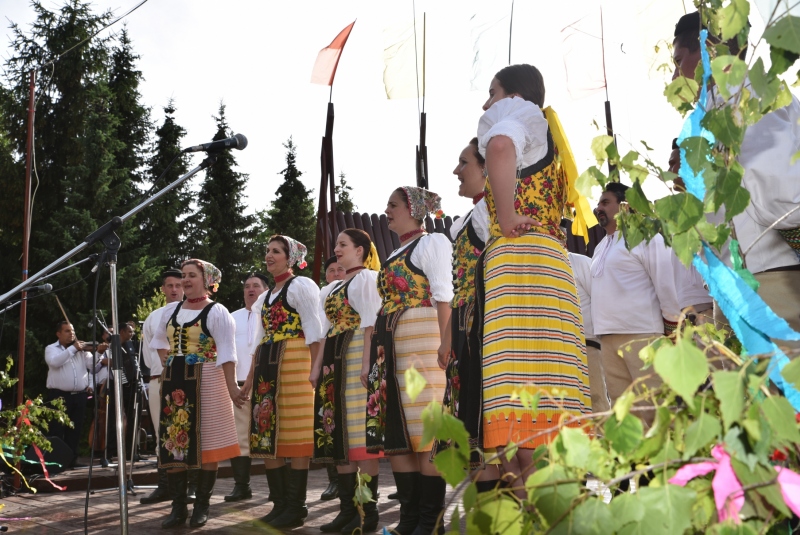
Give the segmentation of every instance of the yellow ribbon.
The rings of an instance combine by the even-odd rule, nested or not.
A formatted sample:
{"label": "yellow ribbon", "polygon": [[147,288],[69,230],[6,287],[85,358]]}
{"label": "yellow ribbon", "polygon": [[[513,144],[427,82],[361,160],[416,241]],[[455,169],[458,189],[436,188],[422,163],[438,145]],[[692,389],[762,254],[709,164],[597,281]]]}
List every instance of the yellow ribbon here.
{"label": "yellow ribbon", "polygon": [[570,146],[558,116],[554,110],[549,106],[543,110],[550,129],[553,140],[558,150],[563,170],[564,169],[568,184],[568,202],[576,211],[571,230],[573,235],[582,236],[587,245],[589,241],[588,229],[598,224],[597,220],[587,199],[578,192],[575,186],[578,176],[577,166]]}
{"label": "yellow ribbon", "polygon": [[374,243],[370,242],[370,250],[366,258],[363,263],[365,268],[374,271],[378,271],[380,268],[380,262],[379,255]]}

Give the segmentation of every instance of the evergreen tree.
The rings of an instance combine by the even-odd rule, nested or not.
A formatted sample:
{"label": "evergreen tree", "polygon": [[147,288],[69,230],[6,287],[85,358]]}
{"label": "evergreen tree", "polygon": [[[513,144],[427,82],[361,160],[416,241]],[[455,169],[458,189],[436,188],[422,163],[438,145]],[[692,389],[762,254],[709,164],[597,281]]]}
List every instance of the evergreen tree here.
{"label": "evergreen tree", "polygon": [[[36,0],[31,4],[37,18],[28,30],[12,24],[13,39],[10,57],[6,60],[0,102],[1,137],[10,147],[11,161],[0,158],[4,178],[9,178],[0,202],[1,223],[0,250],[4,251],[0,279],[0,288],[10,288],[19,282],[24,184],[24,157],[26,145],[29,71],[37,70],[35,121],[35,170],[29,258],[30,272],[37,271],[80,243],[90,233],[115,215],[122,215],[139,196],[135,185],[143,154],[143,141],[147,135],[147,110],[139,104],[138,87],[141,76],[134,68],[135,56],[126,36],[112,55],[112,38],[94,35],[112,19],[112,12],[95,14],[86,0],[66,0],[61,8],[51,11]],[[63,318],[51,295],[29,301],[25,392],[30,396],[43,391],[47,368],[42,357],[44,346],[53,341],[55,322]],[[146,267],[146,254],[135,248],[137,231],[135,221],[130,221],[117,231],[123,245],[118,260],[118,289],[120,318],[130,317],[138,303],[141,287],[158,274]],[[87,267],[67,271],[48,281],[56,288],[60,299],[81,340],[91,335],[85,326],[92,314],[93,298]],[[2,341],[2,353],[15,355],[17,341],[14,333],[19,316],[16,312],[6,315],[6,336]],[[107,271],[102,269],[98,309],[109,311],[110,301]]]}
{"label": "evergreen tree", "polygon": [[308,249],[307,261],[309,265],[305,270],[294,269],[295,274],[300,274],[311,277],[311,265],[313,261],[316,230],[316,217],[314,201],[310,192],[298,178],[303,174],[296,167],[296,148],[291,137],[283,145],[286,149],[286,168],[279,173],[284,176],[284,180],[277,190],[275,199],[266,213],[260,212],[259,217],[264,230],[260,233],[258,241],[263,252],[270,236],[276,234],[286,235],[306,245]]}
{"label": "evergreen tree", "polygon": [[[189,246],[193,248],[191,256],[212,262],[222,271],[223,281],[215,298],[232,311],[242,306],[241,277],[253,265],[254,255],[264,254],[254,251],[253,242],[256,233],[254,227],[256,220],[254,216],[244,214],[246,208],[243,201],[248,175],[235,171],[236,161],[231,151],[220,151],[215,163],[208,169],[198,197],[198,212],[194,220],[199,222],[191,233]],[[233,135],[225,116],[225,105],[221,103],[216,121],[218,129],[212,141],[225,139]]]}
{"label": "evergreen tree", "polygon": [[[161,270],[172,267],[179,267],[181,261],[188,257],[186,238],[187,216],[190,210],[190,197],[188,191],[188,181],[167,193],[155,203],[147,208],[139,215],[140,239],[148,244],[148,264]],[[154,192],[175,181],[188,170],[188,155],[181,153],[181,142],[186,133],[185,129],[175,122],[174,114],[177,108],[171,98],[163,109],[165,114],[164,123],[157,129],[152,154],[147,163],[146,176],[149,182],[154,183]],[[177,161],[168,169],[166,168],[176,157]]]}
{"label": "evergreen tree", "polygon": [[336,210],[346,213],[353,213],[358,207],[353,203],[351,195],[352,189],[346,182],[346,176],[344,172],[341,172],[339,178],[339,183],[335,185],[334,189],[336,200]]}

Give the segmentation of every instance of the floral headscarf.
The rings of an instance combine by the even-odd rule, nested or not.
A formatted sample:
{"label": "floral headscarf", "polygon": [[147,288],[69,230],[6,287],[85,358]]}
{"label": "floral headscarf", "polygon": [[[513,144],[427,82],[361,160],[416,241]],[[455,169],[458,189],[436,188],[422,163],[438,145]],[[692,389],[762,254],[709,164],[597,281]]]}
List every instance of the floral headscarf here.
{"label": "floral headscarf", "polygon": [[183,262],[182,266],[190,263],[198,266],[203,273],[204,284],[204,288],[212,292],[216,293],[222,278],[222,273],[218,268],[209,262],[198,259],[190,259]]}
{"label": "floral headscarf", "polygon": [[307,247],[302,243],[284,235],[278,235],[274,237],[278,237],[283,238],[289,245],[289,254],[288,263],[289,269],[296,264],[299,269],[303,269],[307,267],[307,262],[304,260],[307,253]]}
{"label": "floral headscarf", "polygon": [[400,188],[407,194],[409,208],[414,219],[423,220],[428,213],[433,213],[438,217],[442,217],[441,202],[441,197],[435,193],[420,187],[412,186],[407,186]]}

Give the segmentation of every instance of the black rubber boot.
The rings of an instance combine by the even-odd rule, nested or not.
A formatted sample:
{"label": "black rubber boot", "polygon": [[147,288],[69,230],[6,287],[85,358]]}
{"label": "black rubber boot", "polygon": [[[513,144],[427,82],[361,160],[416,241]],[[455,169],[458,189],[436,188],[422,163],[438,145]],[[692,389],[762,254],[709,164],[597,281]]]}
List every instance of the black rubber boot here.
{"label": "black rubber boot", "polygon": [[224,497],[225,502],[234,502],[252,498],[252,491],[250,485],[251,458],[248,456],[241,456],[233,458],[230,462],[235,483],[232,492]]}
{"label": "black rubber boot", "polygon": [[275,528],[282,529],[286,529],[298,527],[304,525],[304,515],[306,504],[306,495],[308,475],[308,469],[300,470],[289,468],[287,482],[287,505],[282,514],[268,524]]}
{"label": "black rubber boot", "polygon": [[411,535],[417,527],[419,522],[420,490],[420,472],[395,472],[393,473],[397,487],[398,500],[400,503],[400,520],[397,526],[391,530],[398,535]]}
{"label": "black rubber boot", "polygon": [[372,501],[362,504],[364,513],[363,526],[361,516],[356,512],[355,518],[341,530],[342,534],[350,535],[355,532],[360,534],[365,533],[371,533],[376,531],[379,521],[379,516],[377,507],[378,491],[378,485],[379,475],[374,475],[371,479],[369,483],[367,484],[372,494]]}
{"label": "black rubber boot", "polygon": [[196,498],[190,522],[190,528],[201,527],[205,525],[209,516],[210,500],[217,478],[217,470],[210,471],[208,470],[200,470],[199,472],[196,493]]}
{"label": "black rubber boot", "polygon": [[167,529],[183,526],[188,516],[188,509],[186,504],[187,472],[182,470],[181,472],[167,473],[167,480],[169,497],[172,501],[172,508],[170,514],[162,523],[162,528]]}
{"label": "black rubber boot", "polygon": [[326,466],[329,482],[328,486],[319,498],[324,501],[332,500],[338,497],[338,474],[335,465],[329,462]]}
{"label": "black rubber boot", "polygon": [[170,497],[168,490],[168,486],[167,469],[158,469],[158,487],[150,494],[140,499],[140,504],[150,504],[168,501]]}
{"label": "black rubber boot", "polygon": [[338,532],[353,519],[354,516],[358,516],[358,511],[353,501],[357,479],[357,474],[355,473],[337,474],[338,484],[338,495],[340,502],[340,510],[336,517],[329,523],[320,526],[320,530],[327,533]]}
{"label": "black rubber boot", "polygon": [[446,491],[446,482],[441,476],[434,476],[420,475],[419,522],[417,527],[412,535],[422,535],[443,534],[445,533],[443,522],[439,522],[439,517],[444,508],[444,503]]}
{"label": "black rubber boot", "polygon": [[475,482],[476,487],[478,493],[488,492],[493,490],[497,488],[501,480],[495,479],[496,480],[480,481]]}
{"label": "black rubber boot", "polygon": [[187,504],[194,504],[196,499],[196,489],[198,484],[198,480],[200,469],[188,469],[187,492]]}
{"label": "black rubber boot", "polygon": [[257,521],[268,524],[282,515],[286,508],[288,495],[287,493],[288,487],[287,480],[289,467],[284,465],[279,468],[273,469],[266,469],[266,476],[269,488],[269,493],[272,498],[273,504],[272,511]]}

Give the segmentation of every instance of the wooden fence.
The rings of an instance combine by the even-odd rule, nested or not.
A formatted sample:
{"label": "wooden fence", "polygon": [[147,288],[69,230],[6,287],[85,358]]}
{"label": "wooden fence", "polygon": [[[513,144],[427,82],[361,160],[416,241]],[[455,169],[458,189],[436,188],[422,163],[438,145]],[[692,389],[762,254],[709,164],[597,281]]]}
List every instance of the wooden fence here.
{"label": "wooden fence", "polygon": [[[335,227],[340,230],[348,228],[357,228],[367,232],[375,244],[382,263],[400,244],[397,234],[389,230],[385,214],[347,213],[337,211],[335,215],[336,221]],[[584,243],[583,237],[573,236],[568,225],[567,232],[567,247],[569,251],[591,257],[596,246],[605,235],[605,231],[601,227],[596,226],[589,230],[590,238],[588,245]],[[442,219],[437,219],[427,216],[425,220],[426,229],[428,233],[449,231],[453,223],[453,219],[449,215]],[[327,239],[332,252],[336,236],[331,236],[329,231]],[[329,211],[328,215],[332,223],[333,213]],[[328,228],[334,228],[333,223]]]}

